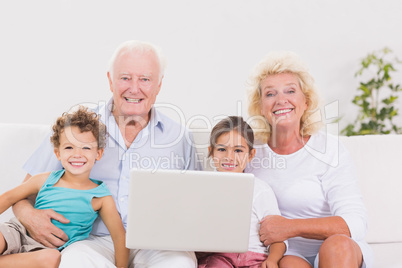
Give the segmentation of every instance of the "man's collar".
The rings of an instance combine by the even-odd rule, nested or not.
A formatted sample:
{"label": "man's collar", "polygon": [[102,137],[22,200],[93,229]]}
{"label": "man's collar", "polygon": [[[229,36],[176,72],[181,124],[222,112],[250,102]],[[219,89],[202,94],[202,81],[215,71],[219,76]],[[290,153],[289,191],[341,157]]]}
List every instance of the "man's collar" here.
{"label": "man's collar", "polygon": [[162,130],[160,131],[164,131],[164,124],[161,118],[160,114],[155,107],[152,107],[150,113],[150,120],[149,125],[153,126],[158,127]]}
{"label": "man's collar", "polygon": [[[146,127],[145,128],[149,126],[155,127],[159,127],[161,131],[164,131],[164,123],[161,116],[159,111],[153,106],[151,109],[150,114],[150,118],[148,123]],[[104,108],[97,112],[101,114],[101,118],[103,117],[104,122],[108,119],[114,119],[114,116],[112,111],[113,109],[113,98],[111,98],[107,103]],[[116,124],[117,126],[117,121]]]}

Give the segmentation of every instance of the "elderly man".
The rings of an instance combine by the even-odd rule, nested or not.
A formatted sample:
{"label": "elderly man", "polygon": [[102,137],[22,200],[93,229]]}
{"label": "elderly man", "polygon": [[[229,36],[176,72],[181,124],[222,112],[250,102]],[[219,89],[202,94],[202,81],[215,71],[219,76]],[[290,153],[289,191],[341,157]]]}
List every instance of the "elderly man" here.
{"label": "elderly man", "polygon": [[[143,168],[200,169],[195,157],[195,151],[191,144],[192,136],[184,127],[160,113],[154,106],[156,98],[161,88],[165,67],[164,58],[156,47],[147,43],[136,41],[128,41],[118,47],[111,59],[109,72],[107,74],[111,91],[114,97],[107,103],[98,106],[96,110],[101,116],[108,129],[109,136],[107,145],[102,159],[94,165],[91,174],[91,178],[104,181],[112,193],[125,227],[127,222],[128,181],[129,171],[132,167]],[[86,240],[74,243],[64,250],[60,267],[71,268],[86,267],[114,267],[113,243],[105,225],[98,219],[93,226],[92,235]],[[54,219],[64,223],[69,222],[63,216],[53,211],[37,211],[27,199],[14,205],[14,213],[34,239],[49,247],[61,246],[68,238],[62,231],[54,226],[50,220]],[[156,251],[152,250],[131,250],[130,259],[130,267],[196,267],[196,259],[193,252]],[[49,139],[46,139],[23,167],[28,173],[25,180],[38,173],[46,171],[61,169],[61,165],[54,156]]]}

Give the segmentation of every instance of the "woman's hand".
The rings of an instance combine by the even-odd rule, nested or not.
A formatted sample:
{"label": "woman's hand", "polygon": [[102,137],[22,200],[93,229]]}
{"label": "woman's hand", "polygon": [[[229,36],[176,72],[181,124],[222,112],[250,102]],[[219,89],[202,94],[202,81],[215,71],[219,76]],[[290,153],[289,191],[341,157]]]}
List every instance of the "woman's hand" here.
{"label": "woman's hand", "polygon": [[291,220],[278,215],[269,215],[264,218],[260,223],[261,224],[259,233],[260,237],[260,241],[266,246],[270,245],[275,242],[282,242],[292,237],[290,233],[291,229]]}
{"label": "woman's hand", "polygon": [[281,242],[289,239],[290,238],[298,236],[310,239],[324,240],[333,235],[341,234],[350,237],[350,232],[346,223],[342,217],[338,216],[325,217],[321,218],[297,219],[290,219],[277,215],[269,215],[260,222],[260,239],[264,244],[266,246],[276,242]]}

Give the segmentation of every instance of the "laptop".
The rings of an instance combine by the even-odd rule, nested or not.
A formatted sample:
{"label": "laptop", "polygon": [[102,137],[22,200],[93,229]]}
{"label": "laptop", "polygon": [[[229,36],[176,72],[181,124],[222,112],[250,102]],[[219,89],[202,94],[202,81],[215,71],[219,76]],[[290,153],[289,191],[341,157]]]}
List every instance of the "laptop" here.
{"label": "laptop", "polygon": [[254,174],[205,171],[161,170],[151,170],[131,169],[130,174],[130,182],[126,242],[127,248],[184,251],[221,252],[246,252],[248,248],[254,184]]}

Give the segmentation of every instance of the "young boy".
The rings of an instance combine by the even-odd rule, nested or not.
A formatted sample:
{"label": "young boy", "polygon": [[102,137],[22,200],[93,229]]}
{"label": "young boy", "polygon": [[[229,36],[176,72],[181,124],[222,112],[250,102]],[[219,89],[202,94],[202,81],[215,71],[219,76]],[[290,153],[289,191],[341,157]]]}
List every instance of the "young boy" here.
{"label": "young boy", "polygon": [[115,249],[115,259],[117,267],[127,267],[129,250],[125,246],[125,230],[111,194],[103,182],[90,179],[89,174],[96,161],[101,159],[106,141],[106,126],[99,121],[99,115],[81,106],[76,112],[70,114],[66,113],[59,117],[53,127],[53,133],[51,140],[54,147],[54,152],[64,168],[58,171],[42,173],[34,176],[24,183],[0,196],[0,213],[2,213],[15,203],[32,195],[37,195],[34,208],[41,209],[52,209],[67,218],[70,222],[66,225],[52,219],[54,224],[65,232],[70,239],[57,250],[48,248],[32,239],[17,219],[13,218],[9,222],[0,224],[0,267],[59,267],[61,255],[59,251],[72,243],[87,238],[92,228],[93,223],[99,214],[107,227],[113,240]]}

